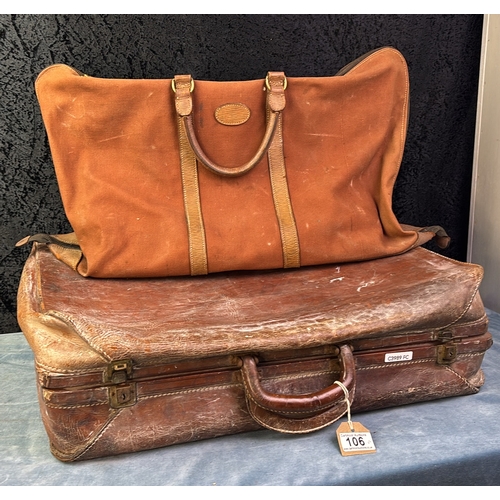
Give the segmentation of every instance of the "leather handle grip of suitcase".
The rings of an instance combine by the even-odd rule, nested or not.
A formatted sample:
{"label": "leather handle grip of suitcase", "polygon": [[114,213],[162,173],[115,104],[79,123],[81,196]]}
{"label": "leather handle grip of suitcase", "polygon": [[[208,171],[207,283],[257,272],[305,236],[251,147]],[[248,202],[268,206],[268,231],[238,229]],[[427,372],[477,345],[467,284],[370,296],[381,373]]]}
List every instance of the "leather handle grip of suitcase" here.
{"label": "leather handle grip of suitcase", "polygon": [[[286,433],[305,433],[324,427],[332,423],[346,413],[345,394],[342,388],[335,383],[315,393],[292,395],[271,393],[265,390],[260,383],[256,362],[252,356],[244,356],[241,370],[248,408],[253,418],[264,427]],[[348,391],[350,404],[353,401],[356,381],[354,357],[350,346],[344,345],[340,348],[340,358],[343,369],[340,381]]]}

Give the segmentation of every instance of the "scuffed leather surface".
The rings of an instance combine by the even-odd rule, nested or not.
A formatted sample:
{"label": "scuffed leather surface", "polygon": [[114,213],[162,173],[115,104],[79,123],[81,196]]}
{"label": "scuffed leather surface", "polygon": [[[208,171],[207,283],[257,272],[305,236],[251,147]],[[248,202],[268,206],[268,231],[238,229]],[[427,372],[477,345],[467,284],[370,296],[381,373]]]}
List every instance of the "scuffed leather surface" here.
{"label": "scuffed leather surface", "polygon": [[[419,248],[398,256],[368,262],[338,266],[315,266],[298,270],[261,273],[224,273],[202,277],[184,277],[149,280],[96,280],[84,278],[56,259],[44,244],[35,244],[25,268],[19,292],[19,321],[35,355],[41,412],[54,455],[64,461],[87,459],[258,429],[258,424],[288,433],[308,432],[332,424],[342,413],[342,391],[334,385],[335,380],[344,380],[354,399],[353,410],[360,411],[477,392],[484,381],[480,368],[484,352],[491,346],[484,309],[477,291],[483,274],[480,266],[461,263]],[[109,362],[131,359],[132,371],[120,389],[133,391],[130,405],[119,407],[108,396]],[[247,390],[252,381],[239,373],[239,355],[256,355],[263,363],[258,370],[264,392]],[[457,357],[450,366],[436,364],[436,346],[443,334],[457,341]],[[383,353],[413,350],[412,361],[387,365]],[[341,346],[346,362],[341,376],[334,350]],[[359,361],[352,360],[351,348]]]}
{"label": "scuffed leather surface", "polygon": [[[109,361],[133,358],[138,363],[154,364],[159,358],[164,362],[237,354],[279,351],[342,343],[348,340],[365,339],[440,329],[453,325],[468,311],[480,283],[483,271],[480,266],[453,261],[422,248],[417,248],[405,254],[378,260],[337,266],[314,266],[297,270],[241,273],[220,273],[203,277],[178,277],[148,280],[101,280],[84,278],[53,257],[45,245],[35,244],[19,289],[19,320],[41,364],[64,370],[82,369],[105,364]],[[468,323],[480,320],[485,312],[480,307],[471,309],[472,317],[467,316]],[[44,348],[54,342],[60,345],[61,352]],[[74,346],[86,346],[82,353]]]}
{"label": "scuffed leather surface", "polygon": [[394,195],[395,212],[401,221],[421,225],[441,224],[452,235],[452,244],[445,254],[465,260],[467,237],[470,183],[474,136],[477,82],[481,39],[482,15],[415,15],[225,16],[25,15],[18,16],[2,15],[0,19],[0,46],[2,93],[0,104],[0,217],[0,275],[0,332],[16,331],[16,293],[23,264],[29,253],[28,249],[13,249],[14,243],[26,235],[41,232],[56,234],[70,231],[64,214],[33,89],[34,77],[48,64],[62,62],[105,77],[161,78],[171,74],[190,72],[198,78],[218,80],[259,78],[270,69],[284,70],[291,76],[315,76],[335,71],[358,55],[379,46],[393,45],[404,53],[409,65],[411,84],[411,112],[407,145]]}
{"label": "scuffed leather surface", "polygon": [[336,425],[308,435],[290,436],[266,430],[228,436],[137,453],[70,464],[62,464],[50,454],[46,434],[40,418],[33,367],[33,354],[22,334],[3,335],[0,339],[0,350],[3,354],[0,370],[0,378],[4,383],[4,390],[0,391],[0,483],[5,486],[22,485],[112,486],[129,485],[215,486],[234,485],[358,485],[434,485],[438,486],[477,485],[500,485],[500,472],[498,466],[500,458],[500,421],[497,416],[500,399],[500,315],[488,310],[491,331],[496,342],[486,354],[483,363],[486,379],[481,391],[474,396],[453,398],[370,412],[356,415],[354,420],[359,421],[372,432],[377,450],[375,454],[347,458],[340,455],[335,435]]}
{"label": "scuffed leather surface", "polygon": [[[54,391],[39,388],[40,408],[53,454],[62,461],[83,460],[177,444],[259,429],[259,424],[270,429],[297,435],[329,426],[346,412],[342,397],[337,398],[332,405],[315,414],[297,414],[291,407],[286,419],[274,412],[262,412],[262,407],[253,400],[248,400],[249,394],[231,373],[226,374],[213,372],[205,374],[137,382],[137,399],[134,405],[118,409],[109,407],[106,387]],[[367,367],[375,370],[356,371],[357,387],[349,393],[353,399],[352,412],[357,412],[455,396],[477,393],[485,380],[480,368],[484,352],[491,346],[489,334],[471,341],[469,347],[461,348],[462,352],[451,366],[436,365],[435,355],[419,358],[419,346],[412,347],[415,358],[413,362],[381,366],[374,365]],[[339,379],[338,373],[307,372],[295,367],[295,372],[271,378],[261,375],[267,390],[280,394],[311,394],[326,387]],[[279,373],[282,366],[269,367]]]}

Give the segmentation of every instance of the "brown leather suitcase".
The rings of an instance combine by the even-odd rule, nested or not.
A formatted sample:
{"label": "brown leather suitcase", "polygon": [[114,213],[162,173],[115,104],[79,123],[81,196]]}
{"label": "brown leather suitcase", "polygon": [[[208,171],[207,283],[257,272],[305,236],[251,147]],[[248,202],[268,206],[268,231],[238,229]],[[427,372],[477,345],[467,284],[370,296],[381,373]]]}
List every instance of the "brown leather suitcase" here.
{"label": "brown leather suitcase", "polygon": [[477,392],[483,383],[482,358],[492,342],[478,288],[483,274],[480,266],[457,262],[420,248],[398,256],[360,263],[263,272],[235,272],[196,277],[120,280],[83,278],[53,257],[45,245],[35,244],[24,270],[19,289],[18,314],[21,327],[34,352],[41,413],[53,454],[62,461],[74,461],[147,449],[268,427],[282,432],[302,433],[325,427],[341,417],[347,410],[343,383],[355,412]]}

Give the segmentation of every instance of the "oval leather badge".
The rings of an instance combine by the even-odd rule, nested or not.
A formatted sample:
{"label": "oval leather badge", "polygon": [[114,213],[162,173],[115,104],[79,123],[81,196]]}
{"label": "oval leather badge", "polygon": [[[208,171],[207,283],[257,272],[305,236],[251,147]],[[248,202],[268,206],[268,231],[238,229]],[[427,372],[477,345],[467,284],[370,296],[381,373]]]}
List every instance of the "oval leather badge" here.
{"label": "oval leather badge", "polygon": [[245,105],[241,103],[229,103],[218,107],[215,111],[215,118],[220,124],[231,126],[240,125],[244,123],[249,119],[250,115],[250,109]]}

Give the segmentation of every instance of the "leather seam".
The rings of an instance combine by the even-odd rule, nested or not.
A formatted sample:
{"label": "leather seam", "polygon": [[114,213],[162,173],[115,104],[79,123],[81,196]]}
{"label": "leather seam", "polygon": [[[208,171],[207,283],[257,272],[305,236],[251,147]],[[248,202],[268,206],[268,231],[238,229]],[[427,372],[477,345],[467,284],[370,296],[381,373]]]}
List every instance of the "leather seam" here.
{"label": "leather seam", "polygon": [[137,400],[153,399],[156,398],[181,394],[185,394],[201,392],[208,392],[206,391],[225,389],[232,387],[240,387],[240,384],[234,383],[227,383],[229,384],[217,385],[206,387],[197,388],[182,390],[176,390],[164,392],[159,394],[149,395],[138,395]]}
{"label": "leather seam", "polygon": [[272,426],[265,422],[253,413],[249,407],[249,411],[253,419],[260,425],[266,428],[271,430],[289,434],[302,434],[311,432],[316,431],[329,426],[338,420],[347,413],[347,409],[336,418],[332,420],[317,426],[310,428],[309,427],[305,430],[291,430],[289,429],[285,430],[277,426]]}
{"label": "leather seam", "polygon": [[50,443],[51,447],[51,451],[53,455],[62,460],[69,461],[74,461],[79,459],[89,452],[97,443],[110,427],[112,427],[117,418],[122,410],[117,410],[104,424],[100,431],[99,431],[91,442],[86,444],[84,448],[75,453],[71,454],[65,454],[56,449],[53,443]]}
{"label": "leather seam", "polygon": [[445,366],[446,370],[452,373],[453,374],[458,378],[470,389],[475,393],[479,392],[479,388],[475,386],[472,385],[469,381],[469,380],[462,376],[457,372],[448,366]]}
{"label": "leather seam", "polygon": [[[425,363],[436,362],[436,357],[430,357],[419,360],[407,361],[403,362],[379,364],[362,367],[356,367],[356,371],[371,370],[373,369],[388,368],[399,366],[406,366],[408,365]],[[481,351],[476,353],[472,353],[458,354],[455,359],[462,359],[484,355],[485,351]],[[445,365],[437,365],[442,366],[448,367]]]}
{"label": "leather seam", "polygon": [[61,410],[72,410],[76,408],[82,408],[100,406],[106,405],[109,406],[109,400],[107,400],[99,403],[85,404],[79,404],[75,405],[71,404],[56,404],[52,403],[44,402],[44,406],[48,408],[51,408]]}
{"label": "leather seam", "polygon": [[98,373],[103,374],[104,368],[73,369],[62,369],[58,368],[36,361],[36,366],[39,367],[47,373],[44,374],[50,376],[54,374],[58,375],[62,373],[65,374],[85,374]]}
{"label": "leather seam", "polygon": [[71,326],[74,332],[91,347],[94,351],[102,356],[108,362],[112,361],[112,357],[108,355],[105,351],[90,341],[80,332],[75,323],[71,318],[63,313],[51,310],[46,313],[47,315],[58,319],[66,323]]}

